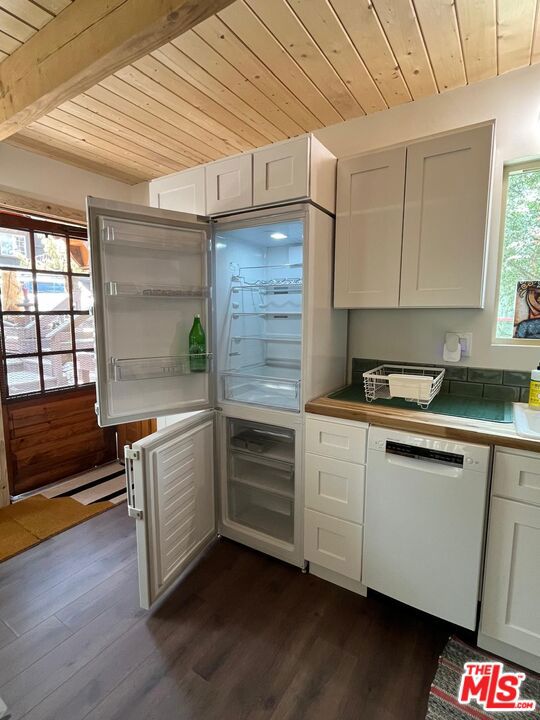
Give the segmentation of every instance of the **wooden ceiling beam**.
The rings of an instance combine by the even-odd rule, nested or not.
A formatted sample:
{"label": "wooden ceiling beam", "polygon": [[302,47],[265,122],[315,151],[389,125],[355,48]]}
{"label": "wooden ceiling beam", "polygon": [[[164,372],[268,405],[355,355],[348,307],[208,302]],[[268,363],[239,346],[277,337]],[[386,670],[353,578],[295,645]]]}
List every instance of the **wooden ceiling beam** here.
{"label": "wooden ceiling beam", "polygon": [[230,4],[233,0],[151,0],[75,0],[57,16],[36,33],[0,64],[0,140],[6,139],[64,102],[78,95],[118,70],[164,44]]}

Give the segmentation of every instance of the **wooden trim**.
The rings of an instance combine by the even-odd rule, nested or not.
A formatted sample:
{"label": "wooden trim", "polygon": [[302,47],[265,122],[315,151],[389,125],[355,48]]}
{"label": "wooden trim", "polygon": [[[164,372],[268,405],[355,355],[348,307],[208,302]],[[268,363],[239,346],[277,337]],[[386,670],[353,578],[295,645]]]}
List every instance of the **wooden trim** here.
{"label": "wooden trim", "polygon": [[0,507],[8,505],[10,501],[10,476],[8,470],[6,444],[7,439],[5,431],[6,427],[5,421],[6,413],[0,397]]}
{"label": "wooden trim", "polygon": [[[452,418],[447,416],[446,421],[440,416],[439,422],[433,422],[433,415],[428,418],[423,417],[418,411],[370,405],[366,403],[350,402],[332,399],[328,397],[321,397],[306,403],[305,412],[367,423],[380,427],[425,434],[456,441],[488,445],[494,445],[535,452],[540,452],[540,441],[526,439],[516,435],[513,424],[501,424],[500,430],[494,429],[495,423],[483,423],[479,421],[477,427],[452,425]],[[490,425],[486,430],[482,425]]]}
{"label": "wooden trim", "polygon": [[0,188],[0,208],[3,208],[20,212],[42,215],[53,219],[67,221],[82,225],[86,225],[86,213],[83,211],[21,195]]}
{"label": "wooden trim", "polygon": [[67,7],[0,64],[0,140],[5,139],[55,108],[61,103],[74,97],[121,68],[160,46],[230,4],[231,0],[151,0],[91,0],[75,0]]}

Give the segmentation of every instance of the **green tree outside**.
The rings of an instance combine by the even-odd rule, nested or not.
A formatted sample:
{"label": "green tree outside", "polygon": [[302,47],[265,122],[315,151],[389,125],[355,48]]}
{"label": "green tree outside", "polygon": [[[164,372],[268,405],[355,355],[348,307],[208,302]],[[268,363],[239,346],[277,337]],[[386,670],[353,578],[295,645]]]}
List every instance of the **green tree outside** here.
{"label": "green tree outside", "polygon": [[509,174],[506,204],[503,252],[496,337],[501,338],[512,338],[516,290],[518,282],[528,280],[540,280],[540,170],[528,170]]}

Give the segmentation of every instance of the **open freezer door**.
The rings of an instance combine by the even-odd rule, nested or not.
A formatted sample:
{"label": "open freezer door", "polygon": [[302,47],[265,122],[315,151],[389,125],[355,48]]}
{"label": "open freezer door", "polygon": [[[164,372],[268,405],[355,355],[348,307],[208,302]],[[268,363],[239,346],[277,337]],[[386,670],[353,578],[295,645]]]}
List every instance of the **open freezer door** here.
{"label": "open freezer door", "polygon": [[182,574],[216,537],[217,532],[214,493],[214,411],[205,411],[151,435],[125,449],[129,515],[136,518],[136,524],[140,601],[143,608],[148,609]]}
{"label": "open freezer door", "polygon": [[[104,426],[212,407],[212,356],[210,350],[211,328],[209,273],[210,232],[208,219],[186,214],[92,198],[87,203],[93,286],[97,377],[96,381],[98,423]],[[188,339],[195,315],[200,315],[207,340],[206,352],[190,356]]]}

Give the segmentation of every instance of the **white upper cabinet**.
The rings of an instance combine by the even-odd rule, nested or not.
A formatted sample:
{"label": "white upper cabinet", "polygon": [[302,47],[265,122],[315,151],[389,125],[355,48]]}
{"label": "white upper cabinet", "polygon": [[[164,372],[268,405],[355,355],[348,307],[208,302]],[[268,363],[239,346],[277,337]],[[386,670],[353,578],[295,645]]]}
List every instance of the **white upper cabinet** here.
{"label": "white upper cabinet", "polygon": [[156,179],[150,183],[150,205],[158,208],[199,215],[206,215],[205,188],[205,174],[203,165],[182,172]]}
{"label": "white upper cabinet", "polygon": [[338,163],[335,268],[335,306],[348,308],[399,307],[399,296],[406,148],[401,147],[396,149],[347,159]]}
{"label": "white upper cabinet", "polygon": [[212,163],[205,167],[206,187],[206,210],[208,215],[216,214],[253,206],[252,157],[250,153],[241,155]]}
{"label": "white upper cabinet", "polygon": [[493,137],[493,125],[489,124],[385,151],[367,154],[338,161],[335,279],[335,306],[353,308],[423,307],[483,307],[487,225],[490,193]]}
{"label": "white upper cabinet", "polygon": [[336,158],[313,136],[308,135],[268,146],[253,153],[253,201],[255,206],[267,205],[296,199],[309,198],[322,207],[333,212],[335,208],[335,184]]}
{"label": "white upper cabinet", "polygon": [[316,204],[333,213],[335,209],[335,191],[336,157],[311,135],[304,135],[249,152],[154,180],[150,184],[150,205],[165,209],[202,215],[216,215],[256,207],[268,206],[301,199],[310,199]]}
{"label": "white upper cabinet", "polygon": [[489,125],[411,145],[407,150],[407,163],[401,282],[400,305],[404,307],[483,307],[486,233],[491,169],[491,155],[493,127]]}

